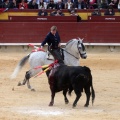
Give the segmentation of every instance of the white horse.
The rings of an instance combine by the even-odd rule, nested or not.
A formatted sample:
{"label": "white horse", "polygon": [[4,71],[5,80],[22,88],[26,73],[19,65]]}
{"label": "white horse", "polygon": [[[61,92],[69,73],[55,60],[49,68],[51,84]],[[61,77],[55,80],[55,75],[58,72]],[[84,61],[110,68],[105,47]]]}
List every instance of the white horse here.
{"label": "white horse", "polygon": [[[32,90],[36,90],[35,89],[31,87],[29,80],[29,79],[37,74],[41,71],[41,68],[37,69],[34,69],[35,67],[49,64],[53,63],[54,60],[48,60],[47,57],[47,52],[41,51],[37,51],[39,52],[33,52],[22,58],[16,67],[14,71],[11,76],[11,79],[15,78],[21,69],[25,64],[28,60],[29,62],[30,68],[31,68],[30,70],[26,72],[25,77],[23,81],[18,83],[18,86],[25,85],[27,81],[27,87]],[[80,65],[80,60],[79,62],[80,57],[84,59],[87,57],[87,56],[84,44],[83,43],[82,39],[78,38],[79,39],[73,39],[67,42],[65,48],[63,49],[64,59],[64,63],[67,65],[77,66]]]}

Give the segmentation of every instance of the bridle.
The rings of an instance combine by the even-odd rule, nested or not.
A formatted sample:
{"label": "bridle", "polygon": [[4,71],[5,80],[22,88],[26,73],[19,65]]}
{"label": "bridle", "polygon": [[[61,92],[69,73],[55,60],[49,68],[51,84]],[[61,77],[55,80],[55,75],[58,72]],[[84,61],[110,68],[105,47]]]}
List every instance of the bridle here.
{"label": "bridle", "polygon": [[62,50],[69,54],[77,59],[79,59],[79,58],[73,55],[67,51],[65,49],[61,48]]}
{"label": "bridle", "polygon": [[[79,42],[78,42],[77,46],[79,53],[81,56],[87,54],[85,53],[81,53],[80,51]],[[81,50],[82,48],[84,52],[85,51],[85,47],[84,47],[83,43],[80,43],[81,45]]]}
{"label": "bridle", "polygon": [[[87,53],[81,53],[80,50],[79,44],[81,44],[83,50],[85,50],[85,48],[83,44],[79,42],[77,44],[77,48],[79,52],[80,55],[83,55]],[[62,47],[61,49],[70,55],[77,59],[79,59],[79,58],[75,56],[64,49]],[[72,39],[70,42],[65,45],[67,45],[72,41]]]}

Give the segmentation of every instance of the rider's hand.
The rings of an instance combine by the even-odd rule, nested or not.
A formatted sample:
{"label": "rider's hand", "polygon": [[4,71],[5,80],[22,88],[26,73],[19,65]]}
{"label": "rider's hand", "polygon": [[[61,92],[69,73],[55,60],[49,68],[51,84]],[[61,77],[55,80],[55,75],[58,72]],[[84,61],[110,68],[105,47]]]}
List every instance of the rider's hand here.
{"label": "rider's hand", "polygon": [[43,49],[43,46],[39,47],[42,49]]}
{"label": "rider's hand", "polygon": [[45,51],[43,48],[45,47],[41,46],[36,50],[41,51]]}
{"label": "rider's hand", "polygon": [[58,47],[61,47],[61,44],[59,42]]}

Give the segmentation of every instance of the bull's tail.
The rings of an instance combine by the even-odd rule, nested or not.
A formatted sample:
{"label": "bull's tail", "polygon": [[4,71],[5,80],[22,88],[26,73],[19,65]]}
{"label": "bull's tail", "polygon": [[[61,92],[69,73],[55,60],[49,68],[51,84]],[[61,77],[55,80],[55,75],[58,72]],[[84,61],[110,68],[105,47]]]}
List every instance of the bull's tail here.
{"label": "bull's tail", "polygon": [[90,76],[90,83],[91,89],[92,101],[92,105],[93,105],[95,98],[95,92],[93,86],[93,79],[90,68],[89,70]]}
{"label": "bull's tail", "polygon": [[28,60],[30,56],[30,54],[26,55],[28,56],[23,57],[17,65],[13,72],[11,76],[11,80],[12,79],[16,78],[17,75],[22,68],[26,63]]}
{"label": "bull's tail", "polygon": [[92,105],[93,105],[95,98],[95,92],[92,84],[91,88],[92,98]]}

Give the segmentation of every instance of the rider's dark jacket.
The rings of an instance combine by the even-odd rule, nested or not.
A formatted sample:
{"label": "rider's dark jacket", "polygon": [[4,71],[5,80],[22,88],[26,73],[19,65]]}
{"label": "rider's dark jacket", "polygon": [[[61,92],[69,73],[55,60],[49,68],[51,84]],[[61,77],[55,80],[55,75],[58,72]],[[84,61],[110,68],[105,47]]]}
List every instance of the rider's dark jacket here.
{"label": "rider's dark jacket", "polygon": [[44,46],[47,42],[48,46],[48,51],[50,51],[50,52],[54,57],[54,59],[59,61],[59,63],[64,63],[62,57],[60,53],[60,49],[58,45],[61,41],[60,38],[59,34],[58,33],[57,31],[55,35],[54,35],[50,32],[49,32],[44,40],[41,44],[41,46]]}
{"label": "rider's dark jacket", "polygon": [[55,35],[54,35],[50,32],[49,32],[42,43],[41,42],[41,46],[44,46],[47,42],[48,46],[48,50],[49,48],[52,49],[58,49],[58,44],[59,44],[61,40],[60,41],[60,37],[57,31]]}

